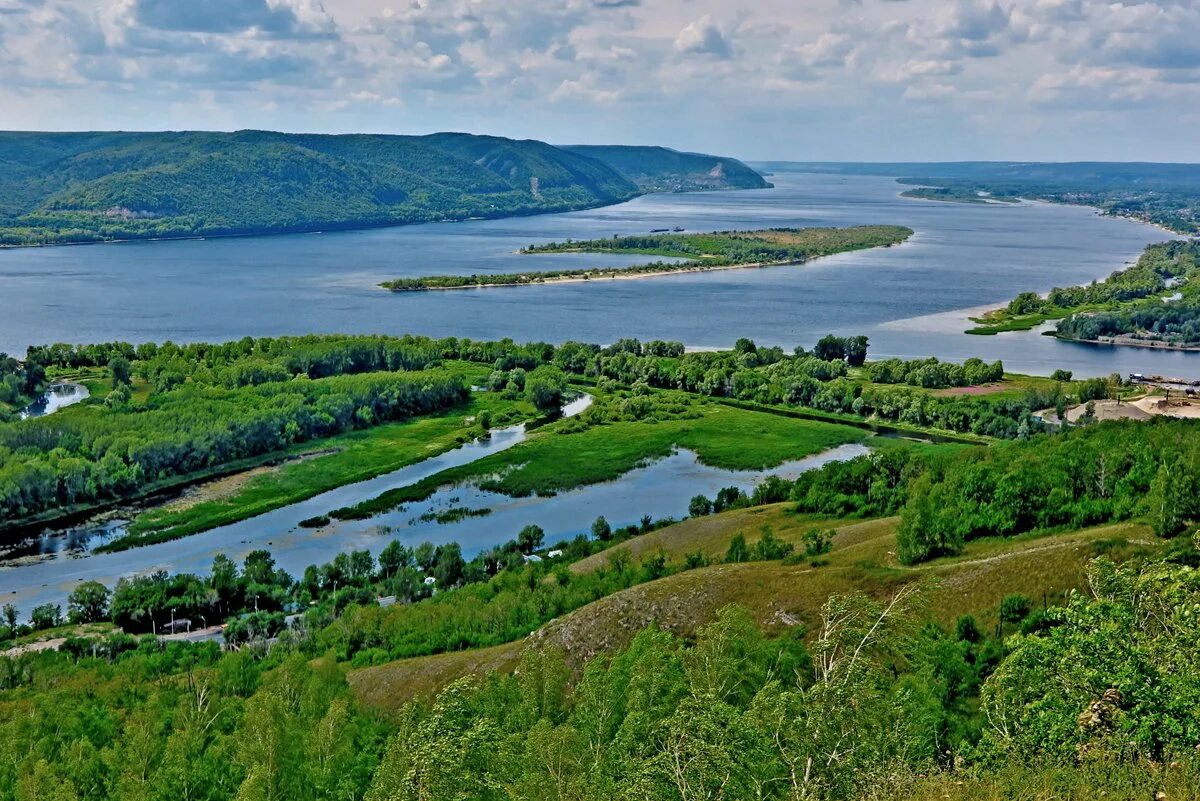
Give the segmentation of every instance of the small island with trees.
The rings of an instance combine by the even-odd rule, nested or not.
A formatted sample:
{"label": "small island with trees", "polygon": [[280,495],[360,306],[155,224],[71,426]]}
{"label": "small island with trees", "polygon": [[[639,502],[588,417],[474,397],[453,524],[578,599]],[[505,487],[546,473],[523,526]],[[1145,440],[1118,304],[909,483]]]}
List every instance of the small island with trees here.
{"label": "small island with trees", "polygon": [[639,254],[658,257],[656,261],[634,266],[569,269],[500,274],[442,275],[393,279],[380,285],[395,292],[525,285],[559,282],[658,276],[675,273],[802,264],[813,259],[845,252],[901,244],[914,234],[913,230],[904,226],[866,225],[843,228],[790,228],[702,233],[667,233],[532,245],[522,250],[523,254],[565,253],[608,253]]}

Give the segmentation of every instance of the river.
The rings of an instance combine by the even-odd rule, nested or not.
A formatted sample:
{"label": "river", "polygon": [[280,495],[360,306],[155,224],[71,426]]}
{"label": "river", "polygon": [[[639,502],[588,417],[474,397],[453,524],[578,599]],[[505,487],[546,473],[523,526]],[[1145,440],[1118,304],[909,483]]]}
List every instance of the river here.
{"label": "river", "polygon": [[[28,344],[55,341],[231,340],[239,337],[309,332],[379,332],[557,341],[572,339],[604,343],[626,336],[680,340],[692,347],[727,347],[743,335],[764,344],[809,345],[825,333],[867,334],[873,356],[1003,359],[1009,370],[1046,374],[1061,367],[1084,377],[1119,371],[1189,376],[1200,371],[1196,355],[1069,344],[1032,332],[983,337],[965,335],[967,310],[1001,305],[1018,292],[1091,281],[1133,261],[1147,244],[1169,238],[1160,229],[1126,220],[1102,217],[1089,208],[1044,204],[959,204],[901,198],[902,187],[889,178],[786,173],[773,176],[774,189],[644,196],[620,205],[566,214],[303,235],[18,249],[0,252],[0,349],[20,354]],[[650,279],[423,293],[390,294],[375,286],[384,279],[437,273],[512,272],[528,269],[630,263],[613,257],[575,254],[522,256],[514,251],[529,243],[648,232],[652,228],[680,226],[690,231],[785,226],[874,224],[907,224],[917,235],[898,247],[835,256],[799,267],[693,273]]]}
{"label": "river", "polygon": [[[846,459],[869,452],[864,444],[845,445],[765,471],[732,471],[702,465],[693,452],[683,450],[631,471],[617,479],[545,497],[512,498],[469,485],[440,488],[428,500],[365,520],[337,521],[318,529],[300,527],[300,521],[375,497],[389,489],[410,485],[443,471],[513,447],[525,439],[524,425],[495,430],[490,437],[378,477],[333,489],[312,498],[245,520],[176,540],[114,553],[94,553],[94,547],[124,534],[124,521],[117,520],[46,533],[0,554],[0,603],[14,603],[25,615],[36,605],[49,602],[61,604],[80,581],[97,580],[111,587],[119,577],[158,570],[206,574],[217,552],[241,560],[253,549],[269,549],[281,568],[298,577],[307,565],[326,562],[342,551],[367,549],[376,555],[395,537],[410,547],[428,539],[436,544],[459,541],[467,558],[513,537],[530,522],[544,527],[547,544],[588,532],[595,517],[605,515],[614,527],[636,523],[644,515],[681,518],[686,515],[690,498],[699,493],[712,498],[721,487],[735,486],[748,491],[770,474],[791,478],[835,459]],[[442,523],[421,516],[454,508],[491,509],[490,515]],[[583,411],[591,401],[586,396],[565,408],[567,415]]]}

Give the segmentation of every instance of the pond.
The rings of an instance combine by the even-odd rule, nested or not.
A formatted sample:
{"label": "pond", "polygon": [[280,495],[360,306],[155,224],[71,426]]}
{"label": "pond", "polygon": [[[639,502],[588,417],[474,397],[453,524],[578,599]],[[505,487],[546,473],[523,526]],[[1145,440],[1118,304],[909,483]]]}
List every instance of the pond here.
{"label": "pond", "polygon": [[81,384],[70,382],[52,383],[41,398],[21,411],[19,417],[23,419],[46,416],[66,407],[84,400],[90,396],[89,390]]}

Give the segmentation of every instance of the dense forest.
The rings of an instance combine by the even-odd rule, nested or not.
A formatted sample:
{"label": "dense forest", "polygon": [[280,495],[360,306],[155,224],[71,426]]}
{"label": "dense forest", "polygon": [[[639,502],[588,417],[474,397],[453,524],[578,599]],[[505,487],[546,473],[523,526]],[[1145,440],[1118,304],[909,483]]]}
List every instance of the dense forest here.
{"label": "dense forest", "polygon": [[[263,131],[241,131],[234,133],[190,132],[0,133],[0,245],[31,245],[118,239],[304,231],[562,211],[620,202],[646,190],[605,160],[622,158],[621,147],[606,148],[592,156],[535,141],[452,133],[417,136],[287,134]],[[761,177],[733,160],[696,156],[701,160],[729,165],[729,177],[712,181],[726,188],[761,185]],[[670,181],[675,161],[665,149],[660,157],[641,160],[660,182]]]}
{"label": "dense forest", "polygon": [[584,252],[589,253],[636,253],[670,258],[632,267],[567,269],[504,274],[441,275],[398,279],[384,282],[382,286],[393,291],[410,291],[533,284],[559,280],[583,280],[652,274],[699,271],[740,266],[764,266],[803,263],[814,258],[862,249],[900,244],[914,233],[911,229],[899,226],[859,226],[844,228],[774,229],[701,233],[669,233],[640,236],[617,236],[607,239],[559,242],[529,246],[521,252],[527,254]]}
{"label": "dense forest", "polygon": [[950,200],[976,198],[983,192],[995,199],[1027,198],[1092,206],[1107,214],[1130,217],[1159,225],[1181,234],[1200,234],[1200,165],[1180,163],[1102,162],[956,162],[934,163],[829,163],[769,162],[756,166],[773,171],[794,171],[868,175],[899,176],[901,183],[945,189]]}

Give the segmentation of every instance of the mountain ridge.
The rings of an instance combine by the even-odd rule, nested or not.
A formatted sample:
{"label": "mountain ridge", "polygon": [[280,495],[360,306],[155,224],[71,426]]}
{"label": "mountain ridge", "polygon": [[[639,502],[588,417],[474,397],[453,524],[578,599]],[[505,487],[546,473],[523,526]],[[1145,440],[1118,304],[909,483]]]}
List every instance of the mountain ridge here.
{"label": "mountain ridge", "polygon": [[[0,132],[0,245],[59,244],[131,239],[260,234],[366,227],[568,211],[622,202],[656,188],[628,177],[611,161],[622,154],[619,145],[606,149],[599,158],[536,140],[447,132],[416,136],[372,134],[301,134],[244,130],[232,132]],[[730,167],[737,180],[714,180],[702,187],[681,174],[675,182],[677,187],[726,188],[763,180],[743,165]],[[689,155],[681,164],[695,162],[740,165],[734,158]],[[668,165],[659,163],[656,181],[664,184]]]}

